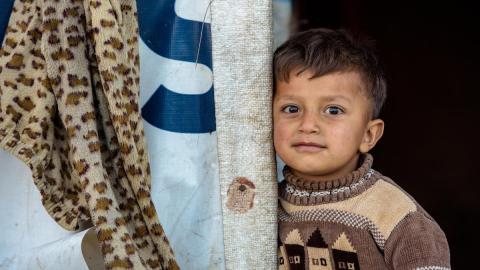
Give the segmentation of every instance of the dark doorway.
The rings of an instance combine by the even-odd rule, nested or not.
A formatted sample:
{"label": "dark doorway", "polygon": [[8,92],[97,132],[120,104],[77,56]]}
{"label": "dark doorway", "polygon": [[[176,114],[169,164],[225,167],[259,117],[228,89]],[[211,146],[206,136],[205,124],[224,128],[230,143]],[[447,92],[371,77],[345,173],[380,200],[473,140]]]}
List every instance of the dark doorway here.
{"label": "dark doorway", "polygon": [[452,269],[470,269],[478,241],[474,219],[480,216],[480,199],[476,194],[480,186],[476,168],[478,160],[480,132],[479,126],[480,106],[477,105],[480,51],[477,9],[471,4],[450,1],[429,3],[422,1],[409,2],[401,1],[294,1],[295,31],[318,27],[345,28],[356,34],[371,36],[376,42],[378,51],[387,69],[389,88],[387,102],[381,115],[386,123],[386,133],[374,150],[374,168],[391,177],[416,199],[436,220],[445,232],[450,242]]}

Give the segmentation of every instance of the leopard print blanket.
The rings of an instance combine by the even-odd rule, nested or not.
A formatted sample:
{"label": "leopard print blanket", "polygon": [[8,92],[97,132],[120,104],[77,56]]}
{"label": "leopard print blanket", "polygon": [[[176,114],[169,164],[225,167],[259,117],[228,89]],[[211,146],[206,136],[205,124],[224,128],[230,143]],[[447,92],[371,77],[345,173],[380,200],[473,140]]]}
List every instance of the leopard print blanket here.
{"label": "leopard print blanket", "polygon": [[44,207],[57,223],[68,230],[76,230],[83,221],[90,221],[95,225],[98,239],[104,258],[106,269],[178,269],[174,256],[157,216],[151,197],[151,180],[148,156],[139,105],[139,77],[138,26],[135,0],[16,0],[12,12],[0,53],[0,146],[25,162],[31,168],[34,182],[41,194]]}

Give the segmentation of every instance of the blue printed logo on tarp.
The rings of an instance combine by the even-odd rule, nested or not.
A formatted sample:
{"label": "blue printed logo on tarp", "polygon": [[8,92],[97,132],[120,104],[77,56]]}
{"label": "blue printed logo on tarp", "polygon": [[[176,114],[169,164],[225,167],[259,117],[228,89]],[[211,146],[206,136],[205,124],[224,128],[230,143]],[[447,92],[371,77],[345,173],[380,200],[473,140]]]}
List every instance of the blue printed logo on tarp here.
{"label": "blue printed logo on tarp", "polygon": [[[175,12],[175,0],[161,1],[137,0],[141,42],[149,52],[141,56],[142,68],[142,75],[145,81],[149,81],[148,86],[142,85],[142,91],[151,91],[146,97],[142,109],[142,115],[145,120],[156,127],[168,131],[184,133],[205,133],[215,131],[215,112],[214,105],[210,24],[201,22],[186,19]],[[155,74],[151,74],[152,78],[148,78],[150,71],[144,69],[161,69]]]}

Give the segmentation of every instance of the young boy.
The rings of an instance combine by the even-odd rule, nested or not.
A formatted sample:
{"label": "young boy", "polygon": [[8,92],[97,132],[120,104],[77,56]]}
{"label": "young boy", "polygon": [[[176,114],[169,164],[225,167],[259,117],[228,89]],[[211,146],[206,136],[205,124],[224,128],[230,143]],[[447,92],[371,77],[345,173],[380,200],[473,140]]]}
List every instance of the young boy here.
{"label": "young boy", "polygon": [[274,130],[274,145],[277,153],[286,164],[283,171],[285,179],[280,185],[279,238],[279,269],[366,270],[383,269],[408,269],[437,270],[450,269],[449,248],[443,231],[421,206],[390,179],[372,169],[373,157],[368,153],[383,135],[384,123],[378,116],[386,95],[386,85],[383,71],[374,53],[368,46],[353,38],[345,32],[325,29],[313,29],[294,36],[276,50],[274,57],[275,90],[273,104]]}

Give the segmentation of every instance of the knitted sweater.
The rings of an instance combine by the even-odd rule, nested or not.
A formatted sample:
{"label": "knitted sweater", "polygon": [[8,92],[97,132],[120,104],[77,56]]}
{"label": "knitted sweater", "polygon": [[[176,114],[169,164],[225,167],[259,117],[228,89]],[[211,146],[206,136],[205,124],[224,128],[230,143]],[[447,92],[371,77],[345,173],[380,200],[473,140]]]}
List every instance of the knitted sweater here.
{"label": "knitted sweater", "polygon": [[355,269],[373,270],[378,269],[406,269],[439,270],[450,269],[449,248],[445,235],[436,222],[416,202],[390,179],[371,169],[373,158],[368,154],[362,158],[361,166],[353,172],[341,178],[323,182],[313,182],[294,176],[287,166],[284,170],[285,180],[280,184],[279,231],[279,245],[278,254],[279,269],[320,269],[324,270]]}
{"label": "knitted sweater", "polygon": [[0,52],[0,146],[25,162],[32,171],[33,180],[42,195],[42,202],[46,210],[59,225],[69,230],[79,229],[81,221],[90,220],[95,226],[106,269],[179,269],[158,217],[150,195],[150,171],[139,105],[139,69],[137,13],[135,0],[112,0],[108,1],[86,0],[59,1],[55,0],[15,0],[12,12]]}

